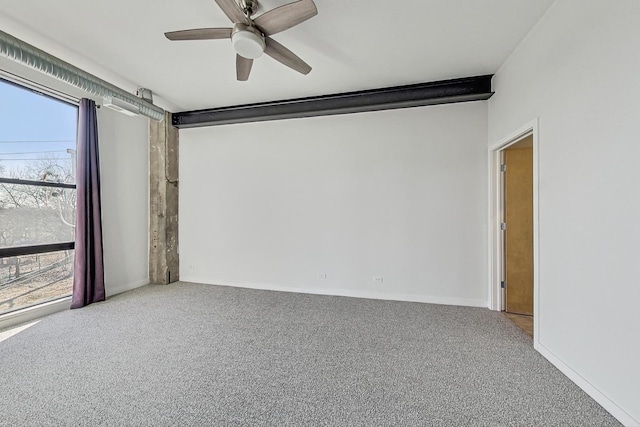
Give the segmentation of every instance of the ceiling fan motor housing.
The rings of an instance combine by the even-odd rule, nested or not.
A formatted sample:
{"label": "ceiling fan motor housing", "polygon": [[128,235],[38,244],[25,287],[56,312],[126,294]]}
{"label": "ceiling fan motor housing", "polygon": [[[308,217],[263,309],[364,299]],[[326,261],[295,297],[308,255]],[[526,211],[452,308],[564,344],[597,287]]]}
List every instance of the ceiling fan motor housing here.
{"label": "ceiling fan motor housing", "polygon": [[252,26],[238,23],[234,25],[234,27],[231,39],[235,51],[241,56],[248,59],[257,59],[262,55],[266,47],[265,37],[259,30]]}

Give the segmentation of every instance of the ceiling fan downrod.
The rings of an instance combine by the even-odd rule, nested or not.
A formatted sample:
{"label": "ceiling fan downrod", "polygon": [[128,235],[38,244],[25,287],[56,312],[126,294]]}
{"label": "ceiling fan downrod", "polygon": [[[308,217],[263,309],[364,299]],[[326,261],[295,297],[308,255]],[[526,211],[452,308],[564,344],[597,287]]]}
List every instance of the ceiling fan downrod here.
{"label": "ceiling fan downrod", "polygon": [[259,4],[257,0],[240,0],[240,4],[239,5],[242,10],[247,18],[251,20],[251,16],[255,14],[258,10],[259,6]]}

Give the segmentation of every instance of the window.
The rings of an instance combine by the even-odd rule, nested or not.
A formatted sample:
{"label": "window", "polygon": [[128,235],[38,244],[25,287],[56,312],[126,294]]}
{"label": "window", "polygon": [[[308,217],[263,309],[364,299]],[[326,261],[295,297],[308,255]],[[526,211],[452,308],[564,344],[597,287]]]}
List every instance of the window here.
{"label": "window", "polygon": [[0,315],[12,311],[68,296],[72,291],[76,200],[75,169],[77,106],[4,80],[0,78]]}

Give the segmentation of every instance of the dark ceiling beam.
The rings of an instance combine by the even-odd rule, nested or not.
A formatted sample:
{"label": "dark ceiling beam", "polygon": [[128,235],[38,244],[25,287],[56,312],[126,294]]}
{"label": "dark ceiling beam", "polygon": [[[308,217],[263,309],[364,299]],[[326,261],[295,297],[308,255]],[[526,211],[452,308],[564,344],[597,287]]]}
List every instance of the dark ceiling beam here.
{"label": "dark ceiling beam", "polygon": [[433,82],[312,97],[268,102],[174,113],[172,117],[172,124],[179,128],[188,128],[241,123],[353,113],[471,101],[486,100],[492,96],[491,85],[492,75],[480,76]]}

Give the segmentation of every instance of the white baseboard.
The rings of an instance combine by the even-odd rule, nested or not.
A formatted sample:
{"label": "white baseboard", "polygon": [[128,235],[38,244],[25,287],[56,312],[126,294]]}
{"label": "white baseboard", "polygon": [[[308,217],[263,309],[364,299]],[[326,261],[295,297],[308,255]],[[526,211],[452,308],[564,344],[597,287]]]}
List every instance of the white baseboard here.
{"label": "white baseboard", "polygon": [[12,327],[38,319],[42,317],[62,311],[70,309],[71,301],[71,296],[63,298],[26,308],[14,311],[0,316],[0,330]]}
{"label": "white baseboard", "polygon": [[631,427],[636,426],[640,426],[640,421],[637,420],[620,407],[613,401],[600,391],[587,380],[574,370],[551,351],[539,342],[534,342],[534,348],[559,370],[584,391],[599,404],[625,426]]}
{"label": "white baseboard", "polygon": [[149,284],[149,280],[148,278],[135,282],[116,285],[111,285],[105,284],[105,289],[107,298],[127,291],[135,289],[139,287],[144,286]]}
{"label": "white baseboard", "polygon": [[413,294],[406,294],[378,291],[369,291],[348,289],[293,287],[279,285],[266,283],[244,282],[217,280],[213,281],[195,277],[182,277],[180,281],[205,284],[255,289],[308,294],[351,297],[358,298],[383,300],[426,303],[432,304],[477,307],[487,308],[488,302],[485,300],[467,299],[463,298],[439,297]]}

